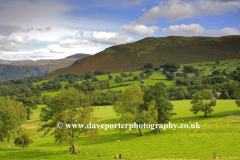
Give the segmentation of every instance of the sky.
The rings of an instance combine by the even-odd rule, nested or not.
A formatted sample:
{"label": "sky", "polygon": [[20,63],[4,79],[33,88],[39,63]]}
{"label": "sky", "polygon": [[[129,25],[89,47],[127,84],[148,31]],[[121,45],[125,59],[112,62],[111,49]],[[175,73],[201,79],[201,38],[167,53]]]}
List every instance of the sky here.
{"label": "sky", "polygon": [[217,37],[231,35],[240,35],[240,0],[149,0],[0,0],[0,59],[9,60],[20,60],[59,59],[78,53],[82,53],[95,54],[111,46],[133,42],[148,37],[165,37],[173,35],[178,36],[208,36]]}

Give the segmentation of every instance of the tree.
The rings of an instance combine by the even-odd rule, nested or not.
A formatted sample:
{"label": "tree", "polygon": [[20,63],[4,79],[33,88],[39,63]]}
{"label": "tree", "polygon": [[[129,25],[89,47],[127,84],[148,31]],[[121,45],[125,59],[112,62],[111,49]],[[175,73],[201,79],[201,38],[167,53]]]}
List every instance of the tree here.
{"label": "tree", "polygon": [[192,66],[185,66],[183,67],[184,73],[193,73],[194,71],[194,67]]}
{"label": "tree", "polygon": [[214,111],[212,107],[214,107],[216,105],[216,101],[214,100],[212,100],[213,95],[212,91],[208,89],[204,89],[203,91],[200,91],[194,94],[193,93],[192,99],[190,103],[192,104],[192,108],[189,110],[195,114],[197,114],[199,112],[204,112],[206,118],[208,113],[209,114],[213,112]]}
{"label": "tree", "polygon": [[65,84],[64,88],[68,90],[69,89],[69,85],[67,84]]}
{"label": "tree", "polygon": [[34,99],[34,97],[26,97],[26,99],[25,97],[23,101],[22,101],[25,108],[26,108],[27,114],[27,119],[30,120],[30,116],[33,114],[32,109],[36,109],[37,107],[37,105]]}
{"label": "tree", "polygon": [[142,108],[146,110],[150,102],[154,100],[155,102],[155,109],[157,109],[158,117],[158,123],[159,123],[163,124],[168,122],[173,114],[175,114],[176,113],[172,113],[173,107],[172,103],[168,100],[168,95],[165,89],[161,83],[158,83],[153,86],[149,86],[149,88],[145,90],[144,91],[144,95],[143,97],[144,103],[142,106]]}
{"label": "tree", "polygon": [[21,102],[13,101],[15,100],[10,100],[10,97],[3,97],[5,98],[0,97],[0,141],[4,141],[6,138],[8,142],[11,138],[18,130],[21,125],[21,121],[26,119],[26,111]]}
{"label": "tree", "polygon": [[134,81],[138,81],[139,79],[139,77],[138,76],[134,76],[133,79]]}
{"label": "tree", "polygon": [[46,104],[51,100],[51,96],[50,96],[46,94],[42,96],[42,101],[45,105]]}
{"label": "tree", "polygon": [[217,66],[218,65],[220,64],[220,61],[217,61],[215,62]]}
{"label": "tree", "polygon": [[140,75],[140,78],[143,79],[145,78],[145,75],[143,71]]}
{"label": "tree", "polygon": [[155,66],[151,63],[146,63],[148,64],[144,65],[144,68],[153,68]]}
{"label": "tree", "polygon": [[214,70],[212,73],[212,75],[217,76],[215,75],[220,75],[222,73],[218,70]]}
{"label": "tree", "polygon": [[127,74],[122,72],[121,74],[121,78],[122,77],[126,78],[127,76]]}
{"label": "tree", "polygon": [[29,144],[33,143],[33,140],[31,139],[30,138],[28,135],[24,134],[20,136],[16,138],[15,137],[14,144],[19,146],[23,149],[22,150],[24,150],[24,148],[28,146]]}
{"label": "tree", "polygon": [[122,78],[121,78],[117,76],[116,75],[115,82],[116,83],[121,83],[123,81]]}
{"label": "tree", "polygon": [[171,74],[166,74],[167,80],[174,80],[175,78],[175,76]]}
{"label": "tree", "polygon": [[235,92],[236,96],[234,97],[236,98],[235,102],[237,105],[237,107],[240,107],[240,84],[236,87]]}
{"label": "tree", "polygon": [[[88,139],[97,139],[99,134],[97,130],[93,128],[78,127],[74,128],[74,126],[70,126],[70,128],[68,128],[63,125],[63,128],[60,129],[56,128],[56,124],[58,124],[58,122],[62,122],[64,124],[81,124],[87,126],[91,120],[91,116],[95,108],[89,106],[93,103],[93,97],[90,95],[86,95],[81,93],[76,90],[73,92],[62,92],[56,95],[47,106],[47,108],[43,108],[40,116],[42,121],[46,121],[47,123],[41,127],[43,129],[47,127],[51,128],[47,130],[46,135],[51,129],[55,129],[53,133],[56,142],[70,142],[72,149],[72,153],[75,154],[77,153],[77,148],[78,144],[83,142]],[[84,140],[80,142],[76,142],[79,136],[87,136]]]}
{"label": "tree", "polygon": [[95,77],[93,78],[92,78],[91,82],[98,82],[99,80]]}
{"label": "tree", "polygon": [[133,76],[133,73],[131,71],[128,76]]}
{"label": "tree", "polygon": [[[122,95],[119,101],[115,102],[114,107],[115,112],[123,118],[126,119],[136,122],[136,124],[149,123],[156,123],[157,121],[157,111],[155,108],[155,102],[153,101],[152,100],[150,104],[148,104],[147,109],[149,110],[142,110],[140,106],[141,105],[144,103],[143,98],[144,93],[139,87],[135,86],[134,86],[126,89]],[[144,134],[141,129],[142,128],[138,128],[139,130],[140,136],[144,136]]]}
{"label": "tree", "polygon": [[110,80],[114,77],[112,75],[108,75],[108,79]]}

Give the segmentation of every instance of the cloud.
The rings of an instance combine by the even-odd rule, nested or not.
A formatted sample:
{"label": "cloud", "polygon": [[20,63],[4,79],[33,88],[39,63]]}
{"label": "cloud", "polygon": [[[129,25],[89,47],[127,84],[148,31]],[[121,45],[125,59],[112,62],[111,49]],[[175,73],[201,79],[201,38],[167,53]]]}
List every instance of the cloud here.
{"label": "cloud", "polygon": [[232,28],[226,27],[220,30],[212,29],[214,30],[208,30],[204,32],[204,35],[209,35],[217,37],[231,35],[240,35],[240,30],[239,30],[235,28]]}
{"label": "cloud", "polygon": [[162,32],[167,34],[167,35],[184,36],[196,36],[204,32],[204,28],[201,25],[197,24],[192,24],[188,25],[182,24],[183,25],[178,25],[172,26],[172,25],[168,28],[166,28],[162,29]]}
{"label": "cloud", "polygon": [[76,35],[80,35],[82,38],[84,35],[84,31],[80,31],[76,33]]}
{"label": "cloud", "polygon": [[159,27],[155,26],[148,27],[144,25],[136,23],[135,21],[129,23],[125,25],[124,25],[118,29],[122,30],[121,31],[135,35],[149,36],[153,36],[155,32],[159,30]]}
{"label": "cloud", "polygon": [[158,19],[162,18],[166,18],[166,21],[169,22],[191,18],[195,16],[203,16],[218,15],[231,11],[236,11],[239,7],[240,9],[240,1],[234,0],[201,0],[186,2],[179,0],[168,0],[170,1],[160,2],[158,6],[156,6],[152,7],[149,11],[144,13],[143,16],[142,16],[138,18],[138,22],[143,23],[141,24],[155,23]]}
{"label": "cloud", "polygon": [[135,41],[136,40],[131,37],[130,37],[124,33],[110,32],[95,32],[97,31],[93,32],[92,37],[93,41],[98,43],[107,44],[112,44],[114,45],[127,43]]}
{"label": "cloud", "polygon": [[160,2],[158,6],[155,6],[152,8],[142,16],[143,17],[138,18],[138,21],[143,24],[149,23],[153,23],[157,21],[157,19],[161,18],[166,17],[166,21],[169,22],[176,20],[180,20],[193,17],[199,13],[197,11],[191,3],[181,2],[183,1],[177,0],[171,0],[167,2]]}
{"label": "cloud", "polygon": [[240,3],[239,1],[231,0],[207,0],[209,1],[204,1],[204,3],[198,2],[199,6],[199,10],[201,11],[201,15],[204,16],[215,15],[219,15],[230,11],[234,11],[238,8],[240,8]]}
{"label": "cloud", "polygon": [[22,50],[26,48],[30,45],[34,43],[35,41],[36,43],[36,39],[29,39],[29,37],[25,35],[26,36],[14,36],[2,37],[0,40],[0,50],[5,51],[17,51]]}
{"label": "cloud", "polygon": [[46,31],[50,31],[51,29],[50,25],[49,27],[42,28],[42,27],[35,30],[38,31],[42,32]]}
{"label": "cloud", "polygon": [[43,48],[29,52],[23,51],[12,52],[6,51],[2,51],[2,54],[0,54],[0,59],[17,60],[24,60],[29,59],[33,60],[44,59],[57,59],[64,58],[71,55],[78,53],[83,53],[94,54],[106,49],[99,44],[87,40],[71,39],[67,39],[62,41],[58,44],[52,44],[48,45],[46,48]]}
{"label": "cloud", "polygon": [[91,47],[95,45],[96,45],[96,44],[88,40],[82,40],[76,39],[78,40],[74,39],[66,39],[68,40],[64,40],[59,43],[59,46],[65,48],[76,48],[87,47]]}
{"label": "cloud", "polygon": [[37,28],[38,26],[42,26],[52,24],[56,24],[64,23],[66,18],[66,16],[64,19],[63,13],[65,13],[74,9],[75,7],[57,1],[41,0],[31,1],[33,0],[14,0],[16,1],[11,0],[4,3],[0,3],[0,15],[1,23],[4,24],[25,26],[29,27],[29,26]]}
{"label": "cloud", "polygon": [[140,11],[145,12],[146,10],[146,8],[144,8]]}
{"label": "cloud", "polygon": [[138,0],[131,3],[132,2],[123,2],[123,5],[129,7],[137,6],[141,4],[144,0]]}
{"label": "cloud", "polygon": [[31,28],[25,28],[25,29],[19,26],[4,25],[0,25],[0,35],[7,36],[11,35],[13,33],[22,32],[27,33],[31,31],[32,30],[33,30],[32,26]]}
{"label": "cloud", "polygon": [[164,33],[168,35],[168,36],[172,35],[177,36],[198,36],[201,34],[205,35],[206,36],[212,36],[216,37],[232,35],[240,35],[240,30],[236,29],[237,28],[232,28],[226,27],[222,29],[218,30],[215,29],[211,30],[205,30],[201,25],[197,24],[193,24],[187,25],[183,24],[181,25],[169,26],[169,28],[166,28],[162,29],[162,33]]}

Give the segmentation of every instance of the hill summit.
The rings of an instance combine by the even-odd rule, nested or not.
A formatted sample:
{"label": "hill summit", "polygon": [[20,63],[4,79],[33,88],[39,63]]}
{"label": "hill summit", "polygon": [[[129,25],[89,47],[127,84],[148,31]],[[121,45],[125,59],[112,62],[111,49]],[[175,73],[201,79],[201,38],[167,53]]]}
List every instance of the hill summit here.
{"label": "hill summit", "polygon": [[76,73],[77,74],[82,75],[90,71],[98,70],[114,72],[131,71],[138,70],[142,68],[144,64],[151,63],[157,67],[162,64],[169,62],[170,63],[186,64],[191,63],[198,62],[215,61],[229,59],[235,59],[240,58],[240,36],[209,37],[190,37],[172,36],[167,37],[150,37],[131,43],[113,46],[106,49],[94,55],[82,58],[74,62],[71,66],[64,68],[58,69],[54,71],[47,74],[46,77],[49,78],[57,77],[60,74]]}

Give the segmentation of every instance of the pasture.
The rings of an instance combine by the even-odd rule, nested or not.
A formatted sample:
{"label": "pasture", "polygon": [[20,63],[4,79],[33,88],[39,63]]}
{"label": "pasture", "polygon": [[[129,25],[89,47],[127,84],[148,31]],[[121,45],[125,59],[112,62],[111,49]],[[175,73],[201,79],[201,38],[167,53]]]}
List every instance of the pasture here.
{"label": "pasture", "polygon": [[[113,159],[116,154],[123,153],[123,159],[127,160],[129,157],[133,160],[143,160],[176,159],[212,159],[214,151],[217,156],[221,155],[223,159],[239,159],[240,155],[238,151],[240,150],[240,115],[240,108],[236,107],[235,100],[217,100],[217,104],[214,108],[214,111],[209,118],[204,118],[202,113],[195,115],[189,111],[191,105],[189,104],[190,100],[182,100],[180,101],[172,101],[172,104],[175,106],[173,112],[177,113],[170,122],[177,125],[184,124],[192,124],[197,122],[200,124],[200,128],[196,129],[182,128],[184,129],[177,128],[176,130],[170,129],[162,130],[162,133],[154,134],[148,129],[143,130],[146,136],[140,137],[137,129],[127,130],[125,131],[117,129],[107,129],[109,130],[100,129],[100,136],[98,141],[88,140],[78,145],[78,149],[81,150],[81,155],[73,155],[67,152],[70,146],[69,143],[58,144],[54,142],[54,138],[51,135],[43,136],[43,132],[36,131],[43,122],[40,122],[39,115],[41,109],[44,105],[39,106],[35,109],[31,120],[24,122],[25,133],[28,133],[35,142],[22,151],[19,146],[13,146],[13,141],[0,143],[0,154],[1,160],[9,159],[14,160],[24,159],[25,160],[34,160],[37,158],[46,160],[55,159],[63,160],[68,159],[76,160],[79,159],[93,160],[102,159]],[[96,109],[93,114],[93,123],[100,124],[118,124],[119,122],[128,123],[132,122],[121,120],[115,113],[112,106],[92,106]],[[98,152],[102,153],[102,157],[97,156]],[[83,140],[84,137],[80,137],[79,141]],[[88,155],[84,154],[88,151]],[[116,141],[116,139],[121,141]]]}
{"label": "pasture", "polygon": [[[228,75],[232,71],[236,70],[237,67],[240,66],[240,60],[238,59],[229,59],[231,60],[226,60],[218,61],[221,63],[218,65],[214,62],[216,61],[210,62],[202,62],[196,63],[184,64],[180,65],[180,69],[177,70],[179,71],[183,70],[183,66],[192,66],[196,69],[202,70],[202,73],[201,71],[200,76],[206,76],[211,75],[214,70],[220,70],[222,72],[224,69]],[[188,76],[194,76],[195,74],[188,73]],[[213,66],[214,64],[216,67],[215,69]]]}

